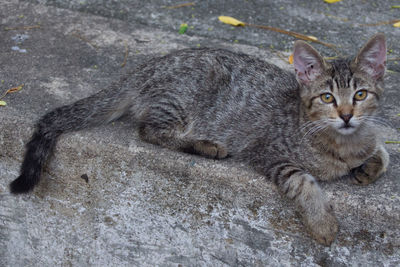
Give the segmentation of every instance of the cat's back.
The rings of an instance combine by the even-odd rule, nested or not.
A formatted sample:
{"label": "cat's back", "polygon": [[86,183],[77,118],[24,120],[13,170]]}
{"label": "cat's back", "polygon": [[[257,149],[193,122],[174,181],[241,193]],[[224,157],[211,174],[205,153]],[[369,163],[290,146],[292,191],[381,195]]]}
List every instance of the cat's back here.
{"label": "cat's back", "polygon": [[238,100],[240,96],[249,95],[260,100],[281,100],[295,93],[297,89],[297,82],[293,73],[284,70],[259,58],[245,54],[217,48],[191,48],[187,49],[179,50],[162,57],[154,58],[144,66],[139,67],[139,75],[143,76],[146,80],[147,89],[160,90],[175,91],[183,95],[188,94],[192,99],[194,95],[201,98],[207,97],[228,96],[234,97]]}

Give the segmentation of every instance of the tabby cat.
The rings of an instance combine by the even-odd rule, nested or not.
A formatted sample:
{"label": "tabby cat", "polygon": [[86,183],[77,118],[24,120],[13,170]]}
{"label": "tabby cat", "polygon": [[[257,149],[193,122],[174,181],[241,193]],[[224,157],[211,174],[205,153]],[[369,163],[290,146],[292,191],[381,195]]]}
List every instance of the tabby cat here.
{"label": "tabby cat", "polygon": [[131,72],[109,88],[72,104],[60,107],[44,115],[38,122],[32,137],[28,144],[20,176],[9,185],[13,194],[29,192],[39,181],[43,167],[61,133],[79,130],[112,121],[129,112],[138,123],[140,137],[148,142],[179,151],[194,153],[211,158],[220,159],[231,156],[238,161],[245,162],[274,182],[281,192],[298,204],[310,233],[320,243],[328,245],[334,240],[338,229],[338,223],[331,205],[317,183],[318,180],[330,180],[351,173],[355,183],[364,185],[375,181],[387,168],[389,161],[388,153],[376,137],[376,112],[383,90],[383,79],[386,62],[386,43],[384,34],[376,34],[365,45],[354,58],[339,59],[328,62],[310,45],[302,41],[295,41],[293,54],[295,73],[288,72],[275,66],[249,56],[221,49],[185,49],[149,61]]}

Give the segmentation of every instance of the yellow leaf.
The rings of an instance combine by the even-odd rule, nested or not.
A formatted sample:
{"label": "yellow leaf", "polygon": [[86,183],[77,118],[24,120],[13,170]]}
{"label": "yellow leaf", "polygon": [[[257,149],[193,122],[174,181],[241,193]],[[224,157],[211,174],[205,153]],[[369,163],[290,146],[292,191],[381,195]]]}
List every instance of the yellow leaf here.
{"label": "yellow leaf", "polygon": [[227,16],[219,16],[218,19],[222,22],[226,24],[229,24],[235,26],[245,26],[245,23],[238,20],[234,18]]}
{"label": "yellow leaf", "polygon": [[5,106],[8,104],[4,101],[0,100],[0,106]]}
{"label": "yellow leaf", "polygon": [[293,62],[294,58],[293,60],[293,55],[292,53],[289,57],[289,63],[292,64],[293,64]]}
{"label": "yellow leaf", "polygon": [[393,26],[396,27],[400,27],[400,22],[396,22],[398,23],[394,23]]}
{"label": "yellow leaf", "polygon": [[342,0],[324,0],[324,2],[332,4],[333,3],[335,3],[340,1]]}

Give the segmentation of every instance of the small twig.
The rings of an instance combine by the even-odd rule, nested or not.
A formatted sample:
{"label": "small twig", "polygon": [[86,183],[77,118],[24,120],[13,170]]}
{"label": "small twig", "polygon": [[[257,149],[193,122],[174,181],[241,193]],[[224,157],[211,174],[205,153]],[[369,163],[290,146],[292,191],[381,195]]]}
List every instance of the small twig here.
{"label": "small twig", "polygon": [[75,32],[71,34],[73,35],[71,36],[73,36],[87,43],[95,49],[97,50],[98,48],[98,46],[93,43],[89,40],[83,36],[76,32]]}
{"label": "small twig", "polygon": [[400,57],[395,57],[397,58],[388,58],[387,61],[400,61]]}
{"label": "small twig", "polygon": [[394,19],[396,20],[385,21],[372,24],[361,24],[358,26],[379,26],[383,25],[392,24],[399,22],[400,22],[400,19]]}
{"label": "small twig", "polygon": [[323,42],[318,40],[319,39],[308,37],[310,36],[305,35],[290,31],[287,31],[279,28],[268,26],[263,25],[247,24],[247,23],[244,25],[257,28],[265,29],[292,36],[297,38],[300,39],[317,43],[321,44],[330,48],[332,48],[336,47],[336,45]]}
{"label": "small twig", "polygon": [[123,62],[121,65],[122,68],[126,65],[129,52],[128,45],[126,41],[124,41],[125,50],[125,54]]}
{"label": "small twig", "polygon": [[8,91],[6,91],[0,98],[0,100],[4,98],[8,93]]}
{"label": "small twig", "polygon": [[9,27],[5,27],[4,29],[5,31],[18,30],[28,30],[41,28],[41,25],[35,25],[31,26],[25,26],[11,27],[13,28]]}
{"label": "small twig", "polygon": [[172,9],[180,8],[182,7],[193,6],[196,4],[193,2],[189,2],[191,3],[185,3],[173,6],[166,6],[163,8]]}
{"label": "small twig", "polygon": [[334,19],[339,20],[344,22],[348,22],[349,20],[350,19],[338,17],[331,14],[325,13],[321,12],[323,13],[319,13],[324,15],[326,15],[324,16],[330,17]]}
{"label": "small twig", "polygon": [[218,19],[223,23],[238,27],[241,26],[245,26],[257,28],[264,29],[284,34],[292,36],[296,38],[304,40],[321,44],[328,47],[332,49],[338,54],[341,54],[336,50],[336,45],[328,43],[323,42],[319,40],[315,37],[306,35],[291,31],[289,31],[274,27],[270,26],[252,24],[243,22],[232,17],[226,16],[219,16]]}
{"label": "small twig", "polygon": [[135,38],[134,40],[139,43],[145,43],[150,42],[150,40],[144,39],[139,39]]}
{"label": "small twig", "polygon": [[245,26],[255,27],[256,28],[265,29],[284,34],[292,36],[296,38],[308,41],[317,43],[328,47],[332,49],[338,54],[340,54],[336,48],[336,45],[323,42],[315,38],[312,38],[306,35],[305,35],[291,31],[287,31],[279,28],[268,26],[263,25],[247,24],[246,22]]}

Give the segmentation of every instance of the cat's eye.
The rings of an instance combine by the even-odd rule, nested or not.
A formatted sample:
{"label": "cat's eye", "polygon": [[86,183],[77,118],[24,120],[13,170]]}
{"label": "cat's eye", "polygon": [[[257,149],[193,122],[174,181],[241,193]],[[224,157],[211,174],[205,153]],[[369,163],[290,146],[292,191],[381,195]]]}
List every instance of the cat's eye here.
{"label": "cat's eye", "polygon": [[364,100],[367,96],[368,94],[366,90],[360,90],[356,92],[354,96],[354,99],[358,101],[360,101]]}
{"label": "cat's eye", "polygon": [[325,93],[320,96],[322,101],[325,103],[330,104],[328,103],[332,103],[336,100],[335,99],[332,94],[328,93]]}

